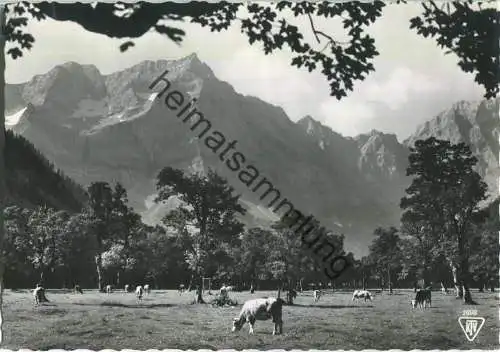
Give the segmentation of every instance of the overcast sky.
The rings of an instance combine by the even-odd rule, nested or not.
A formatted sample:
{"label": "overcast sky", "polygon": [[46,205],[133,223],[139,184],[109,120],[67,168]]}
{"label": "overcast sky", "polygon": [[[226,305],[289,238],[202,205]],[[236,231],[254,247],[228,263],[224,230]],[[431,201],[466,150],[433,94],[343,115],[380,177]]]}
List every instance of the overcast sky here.
{"label": "overcast sky", "polygon": [[[456,64],[457,60],[453,55],[447,55],[435,45],[433,40],[422,38],[409,28],[409,18],[420,12],[420,4],[390,5],[385,8],[383,18],[370,28],[380,54],[374,62],[376,70],[363,82],[355,83],[354,91],[340,102],[329,96],[329,87],[325,78],[319,73],[310,73],[290,66],[291,55],[285,51],[265,56],[259,45],[250,46],[237,25],[226,32],[214,33],[195,24],[178,24],[188,33],[182,45],[178,46],[166,38],[154,33],[150,33],[135,41],[136,46],[121,54],[118,47],[123,41],[88,32],[78,25],[72,23],[51,21],[37,22],[33,21],[27,29],[37,38],[33,49],[20,59],[7,61],[6,78],[8,83],[26,82],[34,75],[47,72],[56,65],[69,61],[74,61],[83,64],[94,64],[104,74],[126,68],[145,60],[177,58],[196,52],[201,60],[208,64],[218,78],[228,82],[240,93],[255,96],[284,108],[291,119],[295,121],[308,114],[343,135],[350,136],[376,129],[396,134],[401,141],[415,130],[416,126],[432,117],[458,100],[476,100],[481,98],[483,91],[473,80],[473,76],[462,72]],[[317,28],[340,38],[343,34],[335,23],[317,20]],[[310,29],[307,20],[297,23],[309,39]]]}

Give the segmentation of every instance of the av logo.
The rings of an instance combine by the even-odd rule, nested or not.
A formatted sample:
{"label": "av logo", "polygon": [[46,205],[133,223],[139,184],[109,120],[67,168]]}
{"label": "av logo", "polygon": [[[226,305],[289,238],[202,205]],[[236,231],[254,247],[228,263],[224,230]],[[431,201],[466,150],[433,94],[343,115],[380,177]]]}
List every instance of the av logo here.
{"label": "av logo", "polygon": [[464,311],[464,316],[459,317],[458,322],[465,334],[468,341],[472,342],[478,335],[480,331],[484,324],[485,319],[481,317],[472,316],[474,315],[470,313],[478,313],[475,311]]}

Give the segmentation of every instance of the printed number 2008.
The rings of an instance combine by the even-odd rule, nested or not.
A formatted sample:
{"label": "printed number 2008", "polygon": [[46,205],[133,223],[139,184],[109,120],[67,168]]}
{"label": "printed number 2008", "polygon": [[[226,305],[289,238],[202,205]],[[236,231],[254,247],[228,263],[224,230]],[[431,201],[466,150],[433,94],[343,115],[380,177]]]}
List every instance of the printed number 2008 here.
{"label": "printed number 2008", "polygon": [[464,310],[463,313],[464,316],[470,316],[477,315],[477,310]]}

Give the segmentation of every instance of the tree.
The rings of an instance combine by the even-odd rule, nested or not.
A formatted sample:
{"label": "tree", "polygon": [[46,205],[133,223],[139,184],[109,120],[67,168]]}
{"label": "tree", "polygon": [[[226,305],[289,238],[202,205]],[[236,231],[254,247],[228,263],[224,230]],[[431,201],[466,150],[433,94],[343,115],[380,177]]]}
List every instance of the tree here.
{"label": "tree", "polygon": [[434,235],[432,231],[428,231],[424,222],[413,221],[415,222],[406,222],[402,223],[401,232],[407,237],[400,242],[402,256],[401,259],[403,267],[403,273],[408,273],[405,275],[412,273],[422,277],[423,283],[423,287],[427,287],[430,283],[430,273],[433,267],[435,257],[439,255],[439,253],[435,253],[435,242],[439,240]]}
{"label": "tree", "polygon": [[116,200],[113,196],[113,191],[107,182],[94,182],[88,187],[89,201],[89,211],[91,220],[88,226],[95,239],[98,250],[95,255],[95,262],[98,279],[98,291],[104,291],[103,275],[102,254],[111,246],[111,239],[114,234],[110,231],[112,226],[113,218],[112,219],[113,208]]}
{"label": "tree", "polygon": [[498,254],[500,251],[500,246],[498,240],[498,234],[500,230],[500,224],[498,211],[500,198],[498,198],[481,212],[478,223],[474,227],[475,237],[474,237],[471,250],[472,254],[470,260],[471,270],[474,274],[474,280],[478,283],[481,293],[487,284],[493,293],[495,287],[498,282],[499,270]]}
{"label": "tree", "polygon": [[29,234],[29,245],[31,249],[28,259],[32,264],[34,268],[39,274],[39,283],[43,285],[47,272],[54,271],[58,256],[59,245],[58,241],[62,232],[64,231],[64,226],[69,216],[63,211],[57,212],[53,209],[44,206],[36,208],[30,215],[27,222]]}
{"label": "tree", "polygon": [[[195,173],[187,176],[180,170],[166,167],[160,171],[157,177],[158,196],[155,201],[160,202],[168,199],[172,196],[176,196],[185,203],[169,213],[163,220],[164,224],[173,228],[180,232],[186,247],[186,260],[193,274],[193,278],[202,288],[202,278],[207,271],[214,253],[225,244],[231,245],[236,241],[243,230],[243,224],[234,218],[237,213],[244,215],[246,211],[238,202],[238,197],[232,195],[233,189],[228,186],[227,181],[210,169],[206,177]],[[200,291],[197,298],[197,303],[204,303]]]}
{"label": "tree", "polygon": [[[5,235],[2,251],[2,257],[6,270],[6,274],[11,273],[9,272],[18,273],[22,272],[25,274],[32,271],[31,263],[29,263],[27,259],[31,250],[28,225],[27,221],[30,215],[31,211],[17,206],[10,206],[4,209],[3,216],[5,220],[6,236]],[[14,281],[16,285],[19,281]]]}
{"label": "tree", "polygon": [[64,229],[61,233],[58,241],[60,244],[58,251],[58,261],[57,265],[61,268],[64,274],[64,285],[67,287],[72,287],[77,283],[81,285],[83,282],[87,282],[88,272],[87,268],[92,268],[95,264],[95,257],[98,251],[96,240],[90,226],[92,219],[89,209],[84,209],[79,213],[71,215],[65,224]]}
{"label": "tree", "polygon": [[243,273],[244,276],[250,280],[251,284],[255,287],[260,279],[268,278],[268,261],[271,249],[270,248],[270,242],[273,235],[270,231],[259,228],[252,228],[244,232],[241,241],[241,257],[237,264],[237,270]]}
{"label": "tree", "polygon": [[124,272],[132,267],[132,263],[134,262],[131,245],[136,243],[138,239],[134,237],[142,235],[144,230],[146,230],[139,214],[136,213],[128,204],[128,196],[126,190],[118,181],[112,191],[113,204],[112,209],[112,224],[113,228],[112,232],[116,234],[116,238],[112,238],[115,245],[114,250],[115,255],[120,254],[121,258],[119,262],[123,264],[115,267],[117,274],[117,280],[116,284],[120,285],[120,273]]}
{"label": "tree", "polygon": [[[284,289],[283,284],[285,282],[288,291],[295,289],[297,282],[302,275],[302,260],[305,256],[302,250],[302,246],[301,236],[291,229],[286,219],[282,219],[273,225],[273,235],[269,240],[269,247],[272,248],[269,257],[269,266],[273,275],[280,283],[280,291]],[[293,295],[288,295],[288,304],[293,304]]]}
{"label": "tree", "polygon": [[399,249],[400,238],[398,234],[398,229],[391,227],[389,229],[379,228],[374,231],[374,235],[377,236],[373,241],[370,247],[370,255],[373,259],[373,262],[386,273],[389,292],[391,294],[393,293],[392,286],[392,281],[395,270],[400,264],[400,247]]}
{"label": "tree", "polygon": [[166,231],[163,227],[157,226],[148,231],[145,238],[140,240],[137,246],[142,249],[146,255],[138,265],[144,265],[146,277],[151,277],[156,283],[170,281],[173,279],[179,280],[184,274],[189,272],[184,257],[184,248],[180,239],[176,235],[178,234],[174,231]]}
{"label": "tree", "polygon": [[473,304],[469,289],[470,279],[469,265],[471,234],[474,219],[477,215],[479,203],[486,199],[486,193],[487,187],[479,175],[473,168],[477,161],[468,146],[463,143],[453,145],[448,141],[440,140],[432,137],[425,140],[416,141],[414,148],[410,148],[409,165],[406,172],[407,176],[414,176],[412,183],[406,190],[406,196],[401,199],[400,207],[404,210],[402,217],[402,223],[406,226],[415,225],[419,226],[423,224],[425,230],[431,233],[432,238],[436,239],[433,249],[436,253],[441,253],[449,261],[457,291],[457,296],[462,296],[466,304]]}

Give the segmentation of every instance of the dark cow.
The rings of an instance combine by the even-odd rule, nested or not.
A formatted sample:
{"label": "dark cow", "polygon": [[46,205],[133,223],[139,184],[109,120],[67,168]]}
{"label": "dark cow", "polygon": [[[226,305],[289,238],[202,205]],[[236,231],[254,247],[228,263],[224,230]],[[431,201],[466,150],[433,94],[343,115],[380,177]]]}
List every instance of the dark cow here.
{"label": "dark cow", "polygon": [[431,290],[428,288],[424,289],[421,289],[417,290],[415,297],[415,298],[412,302],[413,309],[414,308],[419,307],[425,309],[427,304],[431,307]]}

